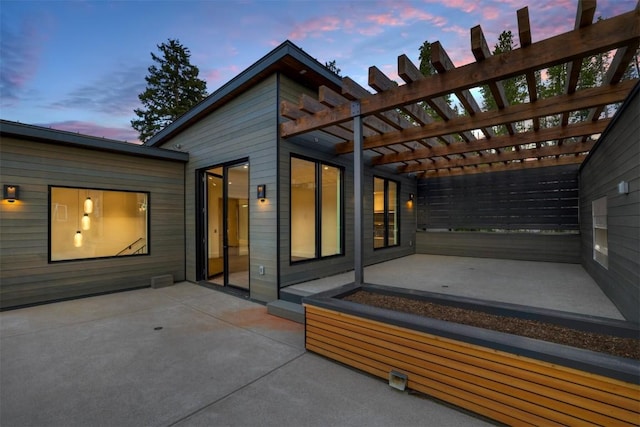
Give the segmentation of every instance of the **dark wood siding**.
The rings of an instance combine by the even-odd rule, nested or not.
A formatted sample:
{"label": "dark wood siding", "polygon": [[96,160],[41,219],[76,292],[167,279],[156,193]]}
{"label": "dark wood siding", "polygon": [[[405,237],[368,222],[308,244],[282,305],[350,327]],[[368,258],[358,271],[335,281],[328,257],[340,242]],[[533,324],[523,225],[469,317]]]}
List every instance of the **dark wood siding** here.
{"label": "dark wood siding", "polygon": [[[168,141],[163,146],[169,149],[179,144],[181,150],[189,153],[190,159],[185,173],[186,227],[187,256],[186,263],[187,280],[196,281],[196,187],[195,183],[197,170],[249,157],[249,186],[250,290],[251,298],[265,302],[277,299],[276,202],[278,198],[276,167],[277,119],[278,112],[276,75],[272,75],[224,105]],[[267,201],[261,204],[255,197],[258,184],[267,184]],[[265,266],[265,275],[259,275],[259,265]]]}
{"label": "dark wood siding", "polygon": [[[279,160],[280,178],[280,251],[281,255],[280,270],[280,286],[282,287],[354,269],[354,226],[353,155],[336,156],[328,136],[319,133],[280,141],[280,156]],[[345,243],[344,256],[340,256],[294,264],[290,262],[290,167],[290,155],[297,155],[325,162],[345,168],[344,181],[344,217]],[[415,208],[407,202],[411,193],[416,193],[416,179],[400,176],[389,169],[364,167],[364,219],[363,223],[364,233],[363,263],[369,265],[415,253],[415,241],[416,219]],[[400,245],[376,250],[373,249],[373,175],[396,180],[400,185]],[[297,102],[301,93],[316,97],[317,95],[282,76],[281,81],[281,97],[292,102]]]}
{"label": "dark wood siding", "polygon": [[416,253],[456,256],[550,262],[580,263],[580,236],[576,234],[555,233],[551,234],[539,233],[494,233],[472,232],[431,232],[419,231],[416,236]]}
{"label": "dark wood siding", "polygon": [[419,220],[418,227],[426,229],[477,230],[485,229],[532,230],[578,230],[578,184],[577,165],[533,169],[426,179],[421,180],[418,185]]}
{"label": "dark wood siding", "polygon": [[[0,239],[2,243],[0,265],[0,304],[4,308],[145,286],[150,286],[152,277],[171,273],[175,281],[184,280],[184,255],[183,222],[184,218],[183,187],[184,163],[125,155],[3,137],[0,146],[2,183],[20,185],[20,201],[13,204],[1,203]],[[111,258],[53,263],[49,263],[48,228],[49,222],[48,185],[150,192],[150,256]]]}
{"label": "dark wood siding", "polygon": [[[580,171],[580,215],[582,240],[581,251],[583,266],[627,319],[640,323],[640,125],[640,91],[636,88],[627,103],[591,154]],[[593,237],[592,202],[603,197],[607,198],[608,269],[593,260]],[[629,194],[618,194],[618,184],[622,181],[628,182]]]}

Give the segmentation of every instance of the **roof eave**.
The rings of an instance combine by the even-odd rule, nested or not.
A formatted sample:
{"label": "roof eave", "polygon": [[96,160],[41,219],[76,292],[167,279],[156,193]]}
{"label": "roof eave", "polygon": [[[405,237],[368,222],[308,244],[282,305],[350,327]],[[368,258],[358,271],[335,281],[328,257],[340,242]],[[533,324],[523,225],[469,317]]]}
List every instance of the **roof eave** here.
{"label": "roof eave", "polygon": [[14,138],[34,141],[42,143],[47,143],[121,154],[174,161],[186,162],[190,159],[188,153],[140,145],[86,135],[15,122],[3,120],[0,120],[0,135]]}
{"label": "roof eave", "polygon": [[181,132],[200,119],[226,102],[231,96],[248,88],[257,83],[256,78],[270,69],[274,72],[278,71],[278,64],[285,68],[291,66],[282,62],[287,57],[293,58],[306,72],[298,75],[301,80],[308,78],[307,74],[311,73],[321,79],[333,89],[339,90],[341,86],[341,78],[330,71],[320,63],[291,42],[287,40],[214,92],[193,108],[156,134],[144,144],[148,146],[156,146],[165,142],[171,137]]}

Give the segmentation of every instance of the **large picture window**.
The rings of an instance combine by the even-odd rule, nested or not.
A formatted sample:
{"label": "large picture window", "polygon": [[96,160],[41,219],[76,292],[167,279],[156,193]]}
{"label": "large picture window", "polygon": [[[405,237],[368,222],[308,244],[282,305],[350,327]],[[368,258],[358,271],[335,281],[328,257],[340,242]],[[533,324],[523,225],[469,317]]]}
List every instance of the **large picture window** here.
{"label": "large picture window", "polygon": [[291,261],[295,262],[343,254],[343,240],[342,223],[343,213],[342,192],[343,172],[341,168],[314,161],[291,157],[291,226],[290,230],[291,240]]}
{"label": "large picture window", "polygon": [[607,214],[607,198],[603,197],[592,202],[593,234],[593,259],[607,269],[608,267],[608,237]]}
{"label": "large picture window", "polygon": [[55,261],[149,254],[148,230],[149,194],[144,192],[114,191],[82,188],[50,187],[50,261]]}
{"label": "large picture window", "polygon": [[378,177],[374,177],[374,182],[373,201],[374,199],[373,213],[374,219],[373,224],[374,248],[381,248],[398,245],[399,202],[398,197],[398,183],[394,181]]}

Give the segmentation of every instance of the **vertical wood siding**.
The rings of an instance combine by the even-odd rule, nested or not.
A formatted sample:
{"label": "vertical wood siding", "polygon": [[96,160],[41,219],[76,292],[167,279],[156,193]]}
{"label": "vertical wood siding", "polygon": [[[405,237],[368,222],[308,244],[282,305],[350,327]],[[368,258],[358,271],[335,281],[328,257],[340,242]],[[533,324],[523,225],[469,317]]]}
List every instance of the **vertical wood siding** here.
{"label": "vertical wood siding", "polygon": [[[277,77],[273,75],[221,107],[162,145],[168,149],[179,144],[181,150],[189,153],[190,160],[186,167],[185,184],[186,217],[185,224],[187,252],[186,265],[187,280],[196,281],[196,174],[197,170],[249,157],[249,175],[250,296],[255,300],[266,301],[277,299],[276,225],[278,192],[276,183],[277,101]],[[267,184],[267,202],[261,203],[255,197],[255,190],[258,184]],[[259,275],[258,265],[265,266],[265,275]]]}
{"label": "vertical wood siding", "polygon": [[[639,92],[635,91],[634,96],[584,164],[580,174],[580,229],[582,237],[581,253],[583,266],[628,320],[640,322],[640,135],[638,122],[640,124]],[[592,201],[607,196],[608,250],[608,270],[593,259]],[[619,182],[623,180],[629,182],[629,194],[618,194],[617,187]]]}
{"label": "vertical wood siding", "polygon": [[[353,155],[335,156],[333,149],[321,148],[322,145],[314,142],[314,138],[331,142],[325,134],[311,134],[280,141],[280,156],[279,160],[280,178],[280,251],[281,255],[280,270],[280,286],[282,287],[351,270],[354,268],[354,229]],[[294,264],[290,264],[290,200],[289,196],[291,179],[290,174],[290,159],[292,154],[298,155],[344,167],[344,216],[345,242],[344,255]],[[393,171],[365,166],[364,175],[364,242],[363,261],[365,265],[374,264],[414,253],[415,245],[416,215],[413,207],[407,203],[410,193],[416,193],[416,180],[407,177],[396,175]],[[373,175],[398,180],[400,188],[400,246],[373,250]],[[287,78],[281,77],[281,98],[297,103],[301,92],[317,98],[317,94],[304,88]]]}
{"label": "vertical wood siding", "polygon": [[[3,308],[139,287],[150,286],[152,276],[171,274],[176,281],[184,280],[183,197],[183,179],[184,163],[133,156],[3,137],[0,143],[1,161],[0,177],[3,184],[15,184],[20,186],[20,201],[14,204],[0,203],[0,255],[0,304]],[[48,230],[49,222],[48,185],[150,192],[150,255],[48,263]]]}

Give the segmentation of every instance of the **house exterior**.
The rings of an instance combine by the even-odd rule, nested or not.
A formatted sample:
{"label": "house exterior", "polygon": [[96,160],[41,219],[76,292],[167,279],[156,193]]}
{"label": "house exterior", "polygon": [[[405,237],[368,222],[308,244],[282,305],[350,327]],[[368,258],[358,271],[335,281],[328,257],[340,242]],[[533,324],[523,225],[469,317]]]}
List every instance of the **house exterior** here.
{"label": "house exterior", "polygon": [[[234,243],[231,235],[221,236],[221,216],[230,224],[233,207],[229,200],[238,199],[248,204],[248,289],[251,298],[261,301],[271,301],[278,298],[280,288],[306,280],[346,271],[353,268],[353,172],[353,156],[336,156],[326,145],[326,137],[310,135],[294,140],[284,140],[279,137],[280,105],[283,99],[294,101],[303,93],[315,98],[321,84],[339,91],[340,79],[292,43],[286,41],[149,141],[150,146],[170,149],[179,147],[190,155],[185,174],[186,182],[196,184],[186,186],[186,278],[192,281],[204,281],[221,270],[209,264],[209,260],[223,255],[224,285],[234,284],[228,273]],[[395,241],[374,249],[373,232],[367,236],[366,261],[373,263],[415,253],[415,211],[406,201],[416,192],[416,179],[399,177],[391,169],[369,170],[364,190],[373,195],[374,175],[382,181],[391,180],[396,187],[399,211],[395,220]],[[243,182],[245,196],[233,196],[233,166],[247,166],[248,172]],[[213,179],[226,188],[215,203],[206,200],[214,191],[207,184]],[[257,198],[258,187],[266,188],[265,197]],[[374,230],[371,215],[365,229]],[[373,198],[369,197],[368,209],[373,211]]]}
{"label": "house exterior", "polygon": [[640,133],[639,129],[640,117],[640,83],[633,90],[579,170],[580,188],[580,212],[581,262],[586,271],[591,275],[608,297],[612,300],[627,319],[640,323]]}
{"label": "house exterior", "polygon": [[[295,45],[286,41],[141,146],[3,121],[0,128],[0,180],[4,186],[19,186],[18,201],[1,201],[1,235],[0,308],[8,308],[182,280],[234,289],[257,301],[270,302],[279,299],[281,289],[297,283],[352,270],[356,261],[356,202],[354,153],[338,154],[334,148],[349,123],[326,132],[314,131],[283,138],[281,124],[296,112],[283,112],[283,105],[294,103],[310,114],[328,108],[317,102],[321,91],[341,93],[341,79]],[[396,166],[372,166],[370,152],[366,153],[362,173],[362,258],[367,265],[415,253],[425,253],[581,263],[630,321],[639,321],[640,284],[639,255],[640,166],[638,160],[638,89],[637,85],[583,165],[567,165],[462,176],[417,178],[416,174],[398,172]],[[513,215],[511,203],[490,190],[516,183],[521,192],[563,192],[563,198],[548,198]],[[608,222],[593,224],[595,211],[608,213]],[[489,205],[491,220],[480,218],[478,207]],[[482,228],[505,229],[510,233],[482,233]],[[608,232],[607,249],[599,241],[605,228]],[[553,233],[522,233],[521,229],[549,230]],[[619,193],[618,183],[625,181],[628,192]],[[92,198],[93,208],[87,210],[86,200]],[[122,240],[112,238],[131,230]],[[592,204],[606,196],[607,203]]]}
{"label": "house exterior", "polygon": [[[3,186],[15,186],[19,189],[18,200],[12,202],[4,198],[0,204],[1,223],[0,228],[0,303],[2,308],[12,307],[134,288],[150,286],[153,277],[172,275],[175,280],[184,280],[184,170],[188,154],[146,147],[11,122],[1,121],[0,126],[1,179]],[[86,197],[92,198],[92,212],[86,215],[92,223],[82,225]],[[74,241],[78,230],[83,238],[82,242]]]}
{"label": "house exterior", "polygon": [[[339,78],[290,42],[285,42],[142,146],[118,142],[2,121],[2,184],[19,185],[20,199],[14,203],[2,202],[2,284],[0,288],[0,305],[5,308],[151,285],[153,279],[170,275],[173,281],[186,280],[241,290],[254,300],[266,302],[278,299],[281,287],[353,269],[353,176],[352,156],[336,156],[315,137],[284,141],[279,138],[280,100],[297,98],[303,93],[314,96],[322,84],[339,89]],[[55,242],[74,233],[56,234],[58,212],[51,196],[59,188],[77,192],[75,207],[66,206],[69,228],[81,228],[82,202],[88,195],[109,190],[138,193],[138,197],[148,197],[148,253],[116,255],[116,251],[86,258],[74,255],[55,260]],[[379,226],[374,237],[373,214],[367,219],[367,264],[415,253],[415,210],[408,197],[416,192],[416,178],[398,176],[390,169],[367,169],[366,190],[373,194],[374,180],[380,189],[375,199]],[[367,209],[374,210],[374,197],[366,197]],[[258,187],[265,192],[259,198]]]}

